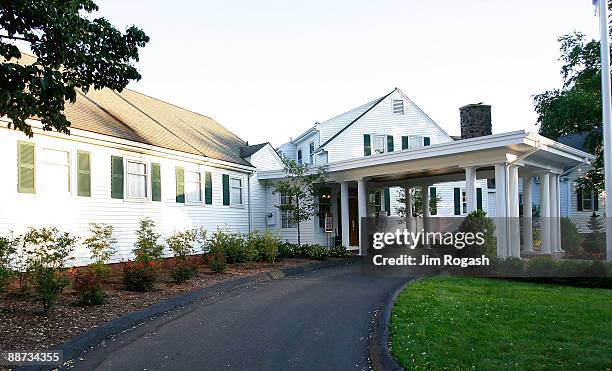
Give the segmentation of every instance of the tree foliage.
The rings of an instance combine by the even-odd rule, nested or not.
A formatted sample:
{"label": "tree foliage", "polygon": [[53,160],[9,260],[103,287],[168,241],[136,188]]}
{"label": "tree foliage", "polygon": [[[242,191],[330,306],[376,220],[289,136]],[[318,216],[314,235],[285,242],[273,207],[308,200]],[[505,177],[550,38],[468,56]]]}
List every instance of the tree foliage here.
{"label": "tree foliage", "polygon": [[[63,113],[65,101],[75,102],[78,89],[85,93],[92,87],[96,89],[109,88],[120,92],[132,80],[138,80],[141,76],[132,64],[139,59],[138,49],[144,47],[150,38],[140,29],[134,25],[121,32],[104,18],[94,18],[88,15],[99,9],[92,0],[59,1],[55,0],[13,0],[0,2],[0,101],[0,116],[6,116],[13,122],[8,126],[32,136],[32,130],[25,120],[35,116],[40,119],[44,129],[68,133],[70,124]],[[27,44],[36,57],[36,61],[29,65],[17,63],[21,56],[17,43]]]}
{"label": "tree foliage", "polygon": [[324,167],[312,167],[307,164],[299,164],[295,161],[284,157],[283,160],[284,165],[285,179],[274,184],[274,193],[280,193],[286,195],[292,202],[275,206],[280,210],[288,212],[289,217],[291,222],[296,223],[298,235],[298,244],[301,244],[300,233],[300,222],[308,220],[316,214],[318,210],[318,199],[327,176]]}
{"label": "tree foliage", "polygon": [[[412,198],[412,208],[413,206],[412,215],[414,217],[423,217],[422,198],[422,191],[420,186],[415,188],[409,188],[411,189],[410,193]],[[401,220],[405,220],[406,216],[406,202],[405,189],[400,187],[398,194],[397,200],[400,206],[396,207],[396,212]],[[436,208],[441,199],[437,194],[435,198],[430,197],[429,201],[430,211]]]}
{"label": "tree foliage", "polygon": [[563,82],[561,88],[550,90],[534,96],[533,101],[538,117],[537,122],[540,126],[540,134],[556,140],[560,137],[571,134],[588,133],[584,143],[585,148],[597,157],[591,169],[584,174],[578,181],[580,186],[587,189],[596,191],[604,189],[603,164],[602,109],[601,104],[601,72],[600,49],[599,41],[587,39],[583,33],[575,32],[560,37],[560,60],[563,64],[561,71]]}

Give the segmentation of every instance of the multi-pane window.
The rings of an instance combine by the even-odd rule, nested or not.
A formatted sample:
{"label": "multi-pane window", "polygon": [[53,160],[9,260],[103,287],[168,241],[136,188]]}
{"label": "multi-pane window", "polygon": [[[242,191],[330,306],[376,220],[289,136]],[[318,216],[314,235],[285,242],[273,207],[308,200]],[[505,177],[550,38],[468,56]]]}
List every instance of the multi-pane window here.
{"label": "multi-pane window", "polygon": [[410,149],[418,148],[423,147],[423,137],[417,136],[410,136],[409,139]]}
{"label": "multi-pane window", "polygon": [[314,153],[315,147],[314,142],[310,142],[309,145],[309,158],[310,162],[309,162],[311,165],[314,164]]}
{"label": "multi-pane window", "polygon": [[386,135],[374,135],[374,152],[378,154],[381,154],[385,152],[385,149]]}
{"label": "multi-pane window", "polygon": [[185,171],[185,188],[186,198],[187,202],[202,202],[201,181],[201,173],[196,171]]}
{"label": "multi-pane window", "polygon": [[464,188],[461,192],[461,209],[463,214],[466,214],[467,212],[467,193],[465,189]]}
{"label": "multi-pane window", "polygon": [[404,114],[404,101],[402,100],[398,100],[394,99],[393,102],[393,113],[396,114]]}
{"label": "multi-pane window", "polygon": [[242,205],[242,179],[240,178],[231,178],[230,181],[230,194],[231,204],[234,205]]}
{"label": "multi-pane window", "polygon": [[297,163],[301,165],[302,163],[302,151],[300,148],[297,152]]}
{"label": "multi-pane window", "polygon": [[319,196],[319,202],[318,206],[319,210],[318,217],[319,215],[319,227],[321,228],[325,228],[325,221],[326,217],[331,211],[331,194],[327,193],[324,194]]}
{"label": "multi-pane window", "polygon": [[[292,212],[287,210],[282,210],[281,208],[281,228],[294,228],[295,224],[292,217]],[[283,205],[293,205],[293,198],[285,194],[281,194],[280,197],[280,204]]]}
{"label": "multi-pane window", "polygon": [[594,204],[593,200],[594,194],[593,192],[583,191],[582,202],[582,210],[585,211],[593,211],[594,206],[592,205]]}
{"label": "multi-pane window", "polygon": [[147,198],[147,167],[145,163],[127,160],[127,165],[126,171],[127,179],[127,198]]}
{"label": "multi-pane window", "polygon": [[51,149],[44,149],[42,154],[41,179],[44,179],[40,183],[41,192],[56,195],[69,194],[71,190],[70,185],[70,152],[66,151]]}

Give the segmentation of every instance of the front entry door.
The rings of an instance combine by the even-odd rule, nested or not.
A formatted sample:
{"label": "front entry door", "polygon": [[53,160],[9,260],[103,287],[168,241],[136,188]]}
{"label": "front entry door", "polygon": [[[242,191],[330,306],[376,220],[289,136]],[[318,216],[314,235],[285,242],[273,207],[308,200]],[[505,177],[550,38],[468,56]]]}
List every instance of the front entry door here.
{"label": "front entry door", "polygon": [[349,197],[349,244],[352,246],[359,246],[359,226],[358,205],[357,198]]}

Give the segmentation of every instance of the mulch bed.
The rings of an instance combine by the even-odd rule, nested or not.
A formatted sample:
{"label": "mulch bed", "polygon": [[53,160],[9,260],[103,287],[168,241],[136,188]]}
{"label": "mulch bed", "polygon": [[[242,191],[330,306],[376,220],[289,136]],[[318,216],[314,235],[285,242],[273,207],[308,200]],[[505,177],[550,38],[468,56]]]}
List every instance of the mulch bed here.
{"label": "mulch bed", "polygon": [[105,304],[96,306],[83,306],[78,304],[79,298],[72,289],[67,289],[60,299],[58,304],[46,316],[42,314],[42,305],[27,297],[14,293],[5,295],[0,302],[0,350],[48,350],[104,322],[112,320],[128,313],[140,310],[150,305],[183,293],[210,286],[225,281],[285,267],[294,266],[305,263],[310,263],[314,261],[301,259],[285,259],[272,265],[265,263],[254,263],[249,266],[244,264],[228,265],[226,272],[219,274],[214,273],[207,268],[201,268],[193,279],[181,284],[173,282],[165,270],[154,292],[132,292],[123,290],[120,275],[113,275],[105,285],[108,297]]}

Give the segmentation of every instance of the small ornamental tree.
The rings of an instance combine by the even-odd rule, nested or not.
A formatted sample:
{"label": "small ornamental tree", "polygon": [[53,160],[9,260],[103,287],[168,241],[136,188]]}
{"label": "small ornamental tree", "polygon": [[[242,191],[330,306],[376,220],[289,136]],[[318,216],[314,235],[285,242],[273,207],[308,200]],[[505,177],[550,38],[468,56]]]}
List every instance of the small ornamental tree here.
{"label": "small ornamental tree", "polygon": [[597,253],[602,253],[605,245],[605,234],[603,231],[604,225],[601,217],[595,213],[593,213],[587,222],[587,226],[590,231],[590,233],[586,235],[583,245],[585,252],[598,254]]}
{"label": "small ornamental tree", "polygon": [[163,252],[163,245],[158,242],[160,235],[154,231],[155,223],[149,218],[145,218],[139,221],[139,228],[136,232],[137,238],[133,252],[135,255],[136,262],[143,263],[148,265],[151,262],[156,263],[161,259]]}
{"label": "small ornamental tree", "polygon": [[326,179],[325,167],[312,167],[307,164],[298,164],[296,161],[283,157],[285,180],[275,183],[273,193],[279,193],[286,196],[291,202],[275,206],[282,212],[287,212],[288,217],[290,222],[295,223],[297,227],[297,232],[298,244],[301,244],[300,227],[301,222],[308,220],[314,216],[318,210],[318,202],[317,198]]}
{"label": "small ornamental tree", "polygon": [[90,252],[91,260],[93,260],[93,265],[95,269],[101,272],[106,270],[103,268],[107,263],[115,252],[115,249],[113,245],[118,241],[112,236],[113,232],[113,225],[93,223],[90,223],[90,229],[91,235],[83,241],[84,244]]}
{"label": "small ornamental tree", "polygon": [[193,254],[195,250],[195,244],[199,241],[203,242],[206,238],[206,230],[201,228],[197,229],[176,232],[166,239],[166,241],[170,249],[173,253],[176,259],[176,266],[171,275],[178,283],[190,280],[194,273],[193,268],[188,265],[188,256]]}
{"label": "small ornamental tree", "polygon": [[18,237],[14,237],[12,234],[0,235],[0,293],[2,293],[6,287],[11,277],[13,276],[14,272],[11,267],[11,263],[14,257],[18,247],[20,240]]}

